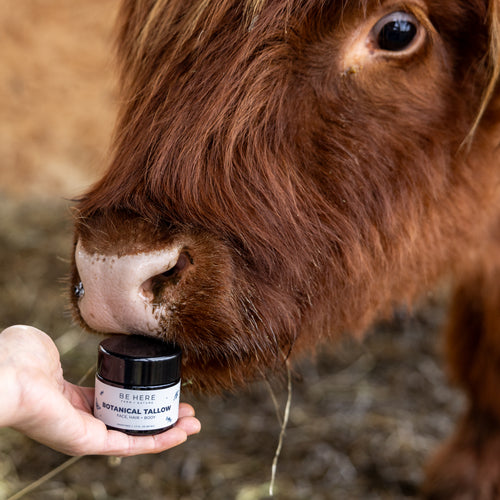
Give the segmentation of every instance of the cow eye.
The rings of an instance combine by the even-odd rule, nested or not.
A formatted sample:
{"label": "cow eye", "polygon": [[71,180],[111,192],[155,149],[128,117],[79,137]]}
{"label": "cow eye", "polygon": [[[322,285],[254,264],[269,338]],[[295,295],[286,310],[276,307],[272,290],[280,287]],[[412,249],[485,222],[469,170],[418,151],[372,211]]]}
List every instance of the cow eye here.
{"label": "cow eye", "polygon": [[372,31],[372,36],[377,48],[381,50],[393,52],[399,52],[404,51],[410,48],[416,38],[419,27],[419,23],[415,16],[409,13],[398,11],[385,16],[376,23]]}

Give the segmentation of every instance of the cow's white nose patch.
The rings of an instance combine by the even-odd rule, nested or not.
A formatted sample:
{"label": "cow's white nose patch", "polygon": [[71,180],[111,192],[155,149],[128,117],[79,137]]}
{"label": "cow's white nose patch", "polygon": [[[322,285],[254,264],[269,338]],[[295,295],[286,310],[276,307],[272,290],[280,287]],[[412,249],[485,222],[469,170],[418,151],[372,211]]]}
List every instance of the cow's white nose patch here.
{"label": "cow's white nose patch", "polygon": [[150,278],[167,271],[177,264],[181,251],[180,247],[122,256],[106,255],[87,252],[79,240],[74,256],[84,292],[80,297],[78,303],[81,315],[88,326],[95,330],[105,333],[138,333],[151,334],[157,332],[159,328],[159,323],[158,319],[160,311],[158,304],[153,305],[151,294],[145,293],[143,286]]}

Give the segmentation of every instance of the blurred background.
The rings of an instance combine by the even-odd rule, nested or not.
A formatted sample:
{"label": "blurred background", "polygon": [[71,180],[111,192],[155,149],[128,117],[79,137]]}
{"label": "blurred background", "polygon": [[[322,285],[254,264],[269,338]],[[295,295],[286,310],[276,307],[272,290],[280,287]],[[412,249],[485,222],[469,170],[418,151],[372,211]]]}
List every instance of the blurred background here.
{"label": "blurred background", "polygon": [[[116,109],[115,78],[112,59],[112,28],[118,0],[3,0],[0,10],[0,330],[14,323],[31,324],[49,333],[58,344],[66,377],[75,383],[95,362],[99,337],[86,334],[71,322],[65,281],[72,247],[71,200],[86,189],[102,172]],[[277,469],[276,498],[291,500],[356,499],[392,499],[417,497],[426,459],[449,432],[463,405],[462,397],[448,386],[440,364],[440,330],[445,318],[446,294],[432,295],[423,308],[412,315],[400,310],[392,321],[378,325],[361,344],[349,338],[336,345],[324,345],[313,359],[299,360],[293,367],[293,396],[289,423]],[[31,499],[224,499],[249,500],[266,499],[280,426],[270,392],[270,386],[283,410],[286,398],[286,382],[278,380],[253,384],[246,390],[217,397],[195,397],[185,392],[184,399],[194,405],[203,427],[202,432],[178,448],[153,456],[130,457],[120,461],[101,457],[85,457],[25,497]],[[53,451],[7,428],[0,430],[0,498],[6,498],[65,461],[68,457]],[[93,375],[85,383],[93,385]]]}

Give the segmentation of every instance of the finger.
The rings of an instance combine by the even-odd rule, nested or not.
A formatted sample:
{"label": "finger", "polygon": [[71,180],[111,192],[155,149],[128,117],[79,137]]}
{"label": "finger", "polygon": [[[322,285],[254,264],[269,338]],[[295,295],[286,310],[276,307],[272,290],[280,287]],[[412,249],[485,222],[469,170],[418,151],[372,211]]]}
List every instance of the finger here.
{"label": "finger", "polygon": [[[67,439],[64,444],[60,440],[49,442],[43,439],[37,438],[41,442],[70,455],[106,455],[127,456],[151,453],[158,453],[178,445],[186,441],[187,437],[200,431],[201,425],[199,421],[192,416],[181,416],[174,427],[160,434],[149,436],[132,436],[116,430],[108,430],[103,422],[97,419],[88,413],[80,412],[81,425],[77,426],[86,430],[78,433],[78,437],[72,441]],[[183,405],[184,411],[193,412],[189,405]]]}
{"label": "finger", "polygon": [[108,431],[108,435],[105,448],[97,453],[100,454],[122,456],[129,456],[143,454],[156,454],[176,446],[185,442],[188,436],[199,432],[201,426],[199,421],[193,417],[182,417],[174,427],[162,433],[150,436],[131,436],[118,431]]}
{"label": "finger", "polygon": [[163,433],[151,436],[128,436],[127,449],[117,450],[108,454],[122,456],[128,456],[144,454],[157,454],[184,443],[187,439],[187,434],[182,428],[175,427]]}
{"label": "finger", "polygon": [[34,327],[26,325],[13,325],[0,332],[3,341],[8,340],[10,345],[18,347],[18,351],[22,352],[24,358],[29,353],[36,356],[40,359],[40,357],[47,360],[55,367],[59,367],[59,353],[55,344],[51,337],[44,332]]}
{"label": "finger", "polygon": [[199,433],[201,429],[200,421],[192,416],[185,416],[180,418],[174,426],[183,430],[188,436]]}
{"label": "finger", "polygon": [[195,411],[193,407],[190,404],[186,403],[180,403],[179,408],[179,418],[186,417],[194,417],[195,415]]}

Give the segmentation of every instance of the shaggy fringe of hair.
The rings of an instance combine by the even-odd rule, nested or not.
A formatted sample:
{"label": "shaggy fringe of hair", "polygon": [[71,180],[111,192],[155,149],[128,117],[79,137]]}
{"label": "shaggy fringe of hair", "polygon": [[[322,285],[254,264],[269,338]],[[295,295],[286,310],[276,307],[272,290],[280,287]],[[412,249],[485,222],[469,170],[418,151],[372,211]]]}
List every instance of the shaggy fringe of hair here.
{"label": "shaggy fringe of hair", "polygon": [[[166,24],[172,23],[181,12],[183,2],[177,2],[170,0],[125,0],[126,9],[138,13],[148,12],[146,19],[141,22],[133,16],[128,16],[129,24],[138,27],[142,27],[134,36],[130,36],[128,40],[137,40],[134,50],[130,51],[131,47],[127,47],[127,64],[122,67],[130,73],[130,54],[134,52],[136,61],[141,60],[146,52],[149,45],[150,40],[156,36],[159,22]],[[500,3],[496,1],[490,1],[487,21],[490,28],[490,49],[486,57],[490,75],[489,82],[484,91],[483,97],[474,122],[464,143],[470,144],[499,82],[500,76]],[[200,0],[192,5],[192,9],[182,15],[183,19],[183,25],[182,36],[178,38],[177,51],[181,50],[186,43],[196,32],[200,33],[200,42],[203,35],[209,33],[213,30],[220,19],[212,15],[214,0]],[[251,27],[255,19],[262,11],[269,0],[245,0],[242,4],[242,21],[247,28]],[[218,13],[226,10],[221,4],[225,3],[228,10],[232,4],[231,0],[218,0]],[[286,12],[292,12],[296,0],[288,0]],[[359,0],[360,7],[365,11],[367,4],[367,0]],[[119,44],[121,55],[125,55],[123,38]],[[123,33],[124,26],[119,29]]]}

